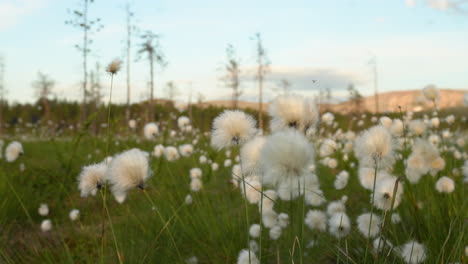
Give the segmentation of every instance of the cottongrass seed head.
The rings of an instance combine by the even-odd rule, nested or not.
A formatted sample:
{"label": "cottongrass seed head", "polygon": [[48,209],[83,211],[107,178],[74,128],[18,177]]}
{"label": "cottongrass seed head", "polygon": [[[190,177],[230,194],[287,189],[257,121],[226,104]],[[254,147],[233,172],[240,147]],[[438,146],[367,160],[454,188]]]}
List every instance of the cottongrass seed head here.
{"label": "cottongrass seed head", "polygon": [[[370,237],[372,238],[378,235],[380,231],[380,227],[382,222],[380,216],[374,214],[368,213],[367,213],[360,215],[357,219],[358,229],[361,234],[365,237]],[[371,218],[372,215],[372,220]]]}
{"label": "cottongrass seed head", "polygon": [[106,163],[99,163],[83,167],[81,172],[78,178],[78,188],[81,193],[81,197],[86,197],[90,195],[96,195],[97,191],[105,184],[105,176],[107,169]]}
{"label": "cottongrass seed head", "polygon": [[17,141],[13,141],[6,147],[5,152],[5,157],[8,163],[9,162],[13,162],[20,156],[24,154],[23,147],[21,143]]}
{"label": "cottongrass seed head", "polygon": [[342,238],[348,235],[350,231],[351,227],[351,225],[349,217],[344,213],[335,213],[330,217],[329,222],[329,232],[334,236],[337,238]]}
{"label": "cottongrass seed head", "polygon": [[144,135],[146,139],[150,140],[154,139],[159,132],[159,128],[157,124],[153,122],[149,123],[147,123],[144,127]]}
{"label": "cottongrass seed head", "polygon": [[425,261],[426,257],[426,249],[424,245],[419,243],[415,241],[410,241],[402,246],[401,251],[401,255],[405,262],[411,264],[415,264],[422,263]]}
{"label": "cottongrass seed head", "polygon": [[248,249],[242,249],[240,252],[237,260],[237,264],[258,264],[260,263],[256,255],[252,250]]}
{"label": "cottongrass seed head", "polygon": [[256,126],[256,122],[253,117],[241,111],[235,110],[225,110],[222,114],[215,118],[213,122],[213,127],[211,139],[211,144],[219,150],[223,148],[228,147],[232,145],[242,145],[250,139],[256,134],[257,130],[255,127]]}
{"label": "cottongrass seed head", "polygon": [[359,160],[361,165],[366,165],[370,167],[374,167],[376,162],[378,162],[379,166],[390,166],[394,163],[393,146],[394,142],[390,133],[385,127],[381,126],[375,126],[365,131],[356,141],[355,146],[355,155]]}
{"label": "cottongrass seed head", "polygon": [[50,219],[46,219],[42,221],[40,227],[43,233],[44,232],[49,232],[52,228],[52,223]]}
{"label": "cottongrass seed head", "polygon": [[69,216],[69,217],[71,221],[74,221],[78,220],[78,219],[80,215],[80,211],[78,209],[74,209],[70,211]]}
{"label": "cottongrass seed head", "polygon": [[314,189],[318,184],[317,177],[307,169],[313,160],[314,156],[314,152],[312,144],[300,133],[294,130],[283,131],[277,132],[267,138],[267,141],[262,149],[260,160],[264,174],[262,180],[265,185],[270,185],[277,188],[281,199],[286,200],[297,197],[301,192],[302,188],[307,189]]}
{"label": "cottongrass seed head", "polygon": [[450,178],[446,176],[443,176],[437,181],[435,186],[437,191],[441,193],[451,193],[453,192],[455,188],[455,184],[453,180]]}
{"label": "cottongrass seed head", "polygon": [[246,175],[253,174],[260,174],[261,172],[260,161],[259,163],[260,158],[260,154],[262,149],[266,142],[266,138],[261,136],[257,136],[242,146],[241,150],[240,155],[242,162],[242,167],[243,173],[248,174]]}
{"label": "cottongrass seed head", "polygon": [[[397,178],[393,176],[388,176],[378,181],[376,185],[374,199],[373,203],[376,208],[383,210],[387,210],[391,209],[392,205],[392,201],[394,202],[393,209],[395,209],[400,203],[402,199],[403,190],[403,186]],[[394,188],[397,188],[396,192],[394,197]],[[371,198],[372,200],[372,193]]]}
{"label": "cottongrass seed head", "polygon": [[151,176],[152,172],[150,169],[148,161],[148,154],[138,149],[134,148],[123,152],[114,157],[107,170],[106,177],[111,186],[111,190],[118,200],[118,202],[124,202],[126,194],[130,189],[137,188],[144,189],[144,185],[147,179]]}
{"label": "cottongrass seed head", "polygon": [[314,128],[318,120],[318,111],[313,101],[302,96],[291,94],[286,95],[280,95],[274,99],[269,108],[269,112],[272,119],[270,123],[270,127],[273,132],[291,128],[296,129],[304,133],[310,128]]}
{"label": "cottongrass seed head", "polygon": [[43,216],[47,216],[49,213],[49,208],[47,204],[42,203],[38,209],[38,211],[39,215]]}

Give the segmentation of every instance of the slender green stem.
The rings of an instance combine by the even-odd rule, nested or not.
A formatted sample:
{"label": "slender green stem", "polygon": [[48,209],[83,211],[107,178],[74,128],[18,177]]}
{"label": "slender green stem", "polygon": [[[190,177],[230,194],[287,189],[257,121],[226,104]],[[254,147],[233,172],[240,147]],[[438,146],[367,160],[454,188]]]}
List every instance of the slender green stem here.
{"label": "slender green stem", "polygon": [[244,198],[245,212],[247,231],[247,246],[249,257],[249,264],[251,264],[251,255],[250,244],[249,231],[250,227],[249,224],[250,223],[249,218],[248,206],[247,193],[245,181],[245,177],[244,175],[242,161],[242,157],[240,160],[240,168],[243,187],[244,193]]}
{"label": "slender green stem", "polygon": [[114,229],[112,221],[107,205],[105,197],[101,191],[101,195],[103,199],[103,205],[105,209],[108,219],[110,225],[111,231],[113,238],[114,244],[119,262],[119,263],[123,263],[122,260],[122,256],[120,253],[119,246],[118,248],[117,240]]}
{"label": "slender green stem", "polygon": [[378,167],[378,162],[377,158],[374,158],[374,177],[372,193],[371,204],[371,211],[370,220],[366,242],[365,252],[364,259],[364,263],[367,263],[367,258],[369,245],[370,233],[372,222],[374,208],[375,190],[376,186],[376,182]]}
{"label": "slender green stem", "polygon": [[179,257],[181,262],[183,262],[183,259],[178,248],[171,231],[170,232],[170,228],[168,226],[166,227],[167,222],[168,223],[161,214],[159,210],[156,206],[154,202],[147,192],[146,189],[143,189],[143,192],[152,206],[152,207],[156,212],[162,222],[162,224],[165,226],[162,228],[166,228],[171,240],[171,241],[173,244]]}

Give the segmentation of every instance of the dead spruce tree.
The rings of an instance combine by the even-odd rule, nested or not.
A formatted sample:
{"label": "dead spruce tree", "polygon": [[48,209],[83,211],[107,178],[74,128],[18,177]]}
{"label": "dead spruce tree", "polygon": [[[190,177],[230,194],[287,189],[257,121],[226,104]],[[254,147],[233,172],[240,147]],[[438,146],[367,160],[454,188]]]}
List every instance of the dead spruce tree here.
{"label": "dead spruce tree", "polygon": [[4,106],[6,93],[7,92],[5,82],[5,61],[4,57],[0,55],[0,136],[3,132],[3,128],[4,124],[3,119],[3,110]]}
{"label": "dead spruce tree", "polygon": [[150,80],[149,84],[150,88],[149,99],[150,109],[149,114],[151,119],[153,118],[154,104],[154,72],[155,64],[163,70],[167,65],[159,40],[161,38],[156,34],[149,30],[141,35],[141,39],[140,48],[138,52],[137,60],[139,60],[144,56],[148,61],[150,68]]}
{"label": "dead spruce tree", "polygon": [[268,58],[262,42],[261,34],[256,32],[254,39],[256,42],[256,62],[257,66],[256,75],[256,80],[258,81],[259,99],[258,113],[259,127],[263,131],[263,84],[265,75],[269,72],[270,68],[270,62]]}
{"label": "dead spruce tree", "polygon": [[41,103],[44,110],[44,117],[45,121],[51,120],[50,119],[50,109],[49,98],[52,94],[53,87],[55,86],[55,81],[50,77],[46,74],[43,73],[39,71],[37,74],[37,78],[32,84],[33,89],[34,87],[35,93],[35,94]]}
{"label": "dead spruce tree", "polygon": [[240,76],[241,72],[240,67],[240,59],[236,55],[234,47],[230,43],[226,49],[226,61],[223,66],[225,74],[223,75],[221,79],[224,83],[226,87],[232,89],[232,106],[234,109],[238,109],[238,104],[239,98],[243,92],[240,89]]}
{"label": "dead spruce tree", "polygon": [[89,18],[89,7],[95,0],[82,0],[79,7],[74,10],[67,10],[70,14],[71,18],[64,23],[70,25],[81,30],[82,30],[83,35],[81,44],[74,45],[81,54],[82,58],[82,68],[83,72],[82,89],[82,93],[81,120],[83,123],[86,119],[86,108],[88,92],[88,58],[91,51],[90,46],[92,43],[91,35],[101,30],[103,26],[102,26],[100,18],[92,19]]}

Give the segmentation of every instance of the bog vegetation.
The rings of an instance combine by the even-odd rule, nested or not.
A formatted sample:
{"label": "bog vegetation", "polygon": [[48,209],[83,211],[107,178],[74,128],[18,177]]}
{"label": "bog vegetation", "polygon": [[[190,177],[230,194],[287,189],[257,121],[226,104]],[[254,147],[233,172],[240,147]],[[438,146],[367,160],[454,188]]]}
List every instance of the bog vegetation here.
{"label": "bog vegetation", "polygon": [[[78,105],[64,102],[51,102],[52,116],[46,123],[40,120],[40,105],[10,106],[4,111],[7,122],[1,144],[0,179],[0,258],[2,263],[361,263],[465,263],[468,259],[468,201],[466,197],[468,177],[466,115],[463,110],[439,111],[437,107],[425,113],[399,112],[382,115],[359,113],[344,116],[320,110],[313,100],[292,94],[279,96],[271,103],[264,121],[267,129],[258,130],[256,112],[213,108],[199,108],[181,103],[133,105],[131,110],[136,116],[147,107],[153,107],[151,120],[135,119],[125,120],[126,106],[103,107],[83,123],[79,122]],[[436,104],[438,91],[428,86],[424,92]]]}

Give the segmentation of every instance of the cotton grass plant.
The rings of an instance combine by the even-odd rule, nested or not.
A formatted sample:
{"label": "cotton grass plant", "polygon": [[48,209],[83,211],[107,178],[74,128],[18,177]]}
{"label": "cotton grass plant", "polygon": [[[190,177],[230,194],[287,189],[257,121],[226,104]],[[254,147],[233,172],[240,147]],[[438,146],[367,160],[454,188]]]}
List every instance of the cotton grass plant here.
{"label": "cotton grass plant", "polygon": [[[458,263],[467,262],[466,247],[468,243],[465,220],[468,207],[465,197],[468,174],[466,135],[460,123],[463,117],[456,114],[452,117],[441,110],[437,114],[400,112],[383,116],[368,113],[345,117],[330,112],[320,115],[307,99],[298,96],[276,97],[271,117],[277,123],[262,135],[258,135],[254,119],[243,111],[221,112],[211,134],[201,130],[197,122],[187,118],[186,110],[174,111],[167,118],[147,121],[158,125],[145,134],[144,124],[134,127],[111,120],[113,108],[102,138],[82,134],[70,142],[59,139],[51,144],[36,140],[19,140],[27,153],[11,163],[1,159],[0,189],[6,198],[0,205],[0,225],[5,231],[0,236],[10,247],[0,247],[0,262],[11,263],[37,262],[50,263],[80,262],[91,263],[149,263]],[[19,228],[29,236],[27,241],[9,234],[19,234]],[[19,163],[24,163],[27,168],[23,173],[19,169]],[[44,153],[57,153],[52,159],[45,157]],[[122,203],[104,197],[115,195]],[[6,146],[15,140],[5,139]]]}

